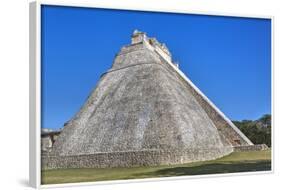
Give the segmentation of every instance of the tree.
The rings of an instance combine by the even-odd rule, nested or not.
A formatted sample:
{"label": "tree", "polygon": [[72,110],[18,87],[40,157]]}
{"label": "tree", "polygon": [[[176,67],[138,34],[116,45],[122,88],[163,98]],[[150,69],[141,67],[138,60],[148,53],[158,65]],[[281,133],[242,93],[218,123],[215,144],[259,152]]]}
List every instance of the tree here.
{"label": "tree", "polygon": [[271,147],[271,116],[270,114],[266,114],[259,118],[259,119],[254,121],[250,120],[234,121],[232,122],[254,143],[255,144],[265,144],[270,147]]}

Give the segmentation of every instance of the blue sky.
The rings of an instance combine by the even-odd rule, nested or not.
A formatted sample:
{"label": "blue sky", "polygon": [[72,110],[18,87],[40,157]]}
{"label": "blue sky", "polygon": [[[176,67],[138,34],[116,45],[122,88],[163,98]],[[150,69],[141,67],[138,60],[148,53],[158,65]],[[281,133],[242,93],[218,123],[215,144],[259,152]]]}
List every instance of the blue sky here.
{"label": "blue sky", "polygon": [[171,52],[174,60],[179,62],[180,68],[209,99],[232,120],[255,119],[266,113],[271,113],[271,21],[267,19],[262,19],[180,14],[126,11],[120,10],[97,9],[51,6],[42,6],[42,123],[42,127],[54,129],[62,128],[64,123],[76,114],[97,84],[101,74],[111,67],[114,57],[119,51],[122,46],[130,43],[130,36],[135,28],[146,32],[148,36],[156,38],[167,45]]}

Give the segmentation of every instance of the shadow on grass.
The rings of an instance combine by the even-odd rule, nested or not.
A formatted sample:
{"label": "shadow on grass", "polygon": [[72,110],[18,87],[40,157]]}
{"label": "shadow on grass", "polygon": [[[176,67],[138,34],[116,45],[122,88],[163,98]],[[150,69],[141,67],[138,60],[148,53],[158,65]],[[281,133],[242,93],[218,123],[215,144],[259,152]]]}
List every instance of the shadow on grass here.
{"label": "shadow on grass", "polygon": [[247,162],[243,161],[245,162],[238,162],[240,163],[235,162],[215,163],[205,164],[207,165],[194,166],[178,167],[161,169],[148,173],[139,173],[134,175],[134,178],[155,177],[164,177],[173,176],[194,175],[211,174],[230,173],[243,172],[264,171],[270,171],[271,169],[271,161],[261,161]]}
{"label": "shadow on grass", "polygon": [[192,164],[188,164],[169,166],[150,167],[130,168],[117,168],[95,169],[63,169],[42,171],[42,184],[51,184],[83,182],[96,181],[134,179],[151,178],[160,177],[183,176],[194,175],[213,174],[232,173],[243,172],[266,171],[271,171],[271,160],[254,160],[252,161],[225,161],[207,162]]}

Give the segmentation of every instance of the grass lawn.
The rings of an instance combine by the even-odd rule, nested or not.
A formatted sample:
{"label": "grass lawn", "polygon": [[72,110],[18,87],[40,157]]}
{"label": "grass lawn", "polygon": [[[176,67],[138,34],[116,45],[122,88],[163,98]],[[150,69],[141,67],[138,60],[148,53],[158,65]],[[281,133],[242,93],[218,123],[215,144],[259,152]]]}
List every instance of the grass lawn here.
{"label": "grass lawn", "polygon": [[176,165],[170,165],[150,167],[119,168],[94,169],[67,169],[45,170],[42,171],[42,184],[56,184],[63,183],[86,182],[109,180],[126,179],[137,179],[144,178],[178,176],[189,175],[210,174],[227,173],[271,170],[271,150],[265,151],[239,152],[235,152],[225,157],[212,161],[198,162],[186,164]]}

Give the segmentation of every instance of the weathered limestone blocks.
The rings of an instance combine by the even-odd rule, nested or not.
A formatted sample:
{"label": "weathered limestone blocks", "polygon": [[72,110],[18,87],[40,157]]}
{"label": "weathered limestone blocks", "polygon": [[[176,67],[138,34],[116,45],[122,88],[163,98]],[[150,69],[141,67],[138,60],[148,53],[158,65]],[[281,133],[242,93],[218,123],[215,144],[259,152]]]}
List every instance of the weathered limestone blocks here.
{"label": "weathered limestone blocks", "polygon": [[165,165],[180,164],[192,162],[208,160],[212,160],[228,154],[233,151],[232,147],[225,147],[224,150],[215,148],[213,148],[217,150],[203,150],[197,149],[175,150],[149,150],[137,151],[117,152],[113,152],[90,154],[86,155],[64,156],[42,156],[42,169],[74,168],[96,168],[119,167],[129,167],[148,166]]}
{"label": "weathered limestone blocks", "polygon": [[256,151],[267,150],[269,149],[267,145],[265,144],[259,144],[255,145],[251,145],[237,146],[233,147],[235,152],[239,152],[250,151]]}

